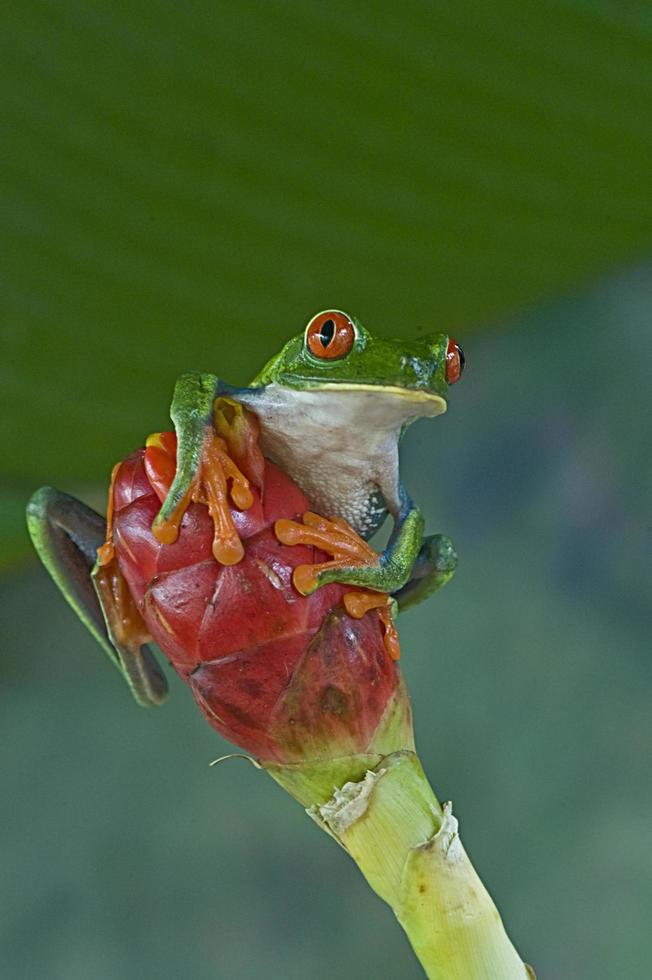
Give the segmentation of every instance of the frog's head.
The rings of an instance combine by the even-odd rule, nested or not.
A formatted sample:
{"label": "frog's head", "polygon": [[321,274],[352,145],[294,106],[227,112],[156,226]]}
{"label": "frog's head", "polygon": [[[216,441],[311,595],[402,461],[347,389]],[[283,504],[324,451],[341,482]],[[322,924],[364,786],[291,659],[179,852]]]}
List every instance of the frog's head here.
{"label": "frog's head", "polygon": [[395,401],[399,414],[412,417],[440,415],[447,410],[447,389],[460,378],[464,365],[464,355],[456,340],[441,332],[410,342],[382,339],[374,336],[355,318],[339,310],[328,310],[315,315],[302,333],[292,338],[258,375],[253,383],[258,386],[274,384],[294,390],[383,393],[384,400]]}

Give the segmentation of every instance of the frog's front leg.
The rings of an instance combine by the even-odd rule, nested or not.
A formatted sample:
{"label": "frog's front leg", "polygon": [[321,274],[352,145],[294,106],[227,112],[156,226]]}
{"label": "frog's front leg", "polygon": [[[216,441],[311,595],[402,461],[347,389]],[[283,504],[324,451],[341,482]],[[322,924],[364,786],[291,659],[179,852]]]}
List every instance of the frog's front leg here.
{"label": "frog's front leg", "polygon": [[151,639],[114,558],[108,551],[104,557],[104,564],[97,563],[97,555],[107,548],[105,542],[107,523],[104,518],[75,498],[49,487],[43,487],[32,496],[27,507],[27,521],[30,535],[41,560],[62,593],[79,617],[124,676],[138,702],[144,706],[161,704],[167,693],[166,680],[146,644]]}
{"label": "frog's front leg", "polygon": [[207,444],[213,432],[213,417],[214,403],[220,391],[220,380],[212,374],[189,373],[181,376],[176,383],[170,413],[176,431],[177,443],[176,472],[168,493],[152,527],[155,537],[163,543],[170,543],[177,539],[180,523],[208,454]]}
{"label": "frog's front leg", "polygon": [[277,537],[284,544],[307,544],[320,548],[333,556],[332,560],[321,564],[299,566],[295,571],[293,579],[296,587],[302,594],[309,594],[321,585],[337,582],[391,594],[399,592],[409,580],[423,542],[424,521],[421,513],[403,489],[401,493],[402,507],[396,519],[393,533],[385,550],[379,555],[342,520],[338,518],[327,520],[310,513],[304,515],[303,524],[285,519],[277,521],[275,527]]}
{"label": "frog's front leg", "polygon": [[[240,510],[248,509],[253,503],[250,481],[262,486],[263,460],[257,445],[257,423],[252,416],[245,417],[243,405],[221,395],[234,390],[212,374],[184,374],[176,384],[170,414],[175,426],[177,438],[176,472],[168,493],[152,527],[153,534],[161,543],[168,544],[176,540],[183,516],[191,501],[205,503],[214,522],[213,552],[217,561],[226,565],[235,564],[243,558],[244,550],[230,514],[229,497]],[[158,438],[154,435],[151,445],[156,448]]]}

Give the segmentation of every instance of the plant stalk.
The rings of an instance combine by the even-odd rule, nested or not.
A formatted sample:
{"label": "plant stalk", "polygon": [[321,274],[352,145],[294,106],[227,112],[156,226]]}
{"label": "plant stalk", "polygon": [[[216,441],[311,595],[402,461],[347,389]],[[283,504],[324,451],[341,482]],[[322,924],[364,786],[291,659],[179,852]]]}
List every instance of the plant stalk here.
{"label": "plant stalk", "polygon": [[400,751],[384,757],[376,769],[368,769],[360,780],[346,782],[326,803],[314,805],[307,812],[348,851],[375,892],[392,907],[427,975],[432,980],[528,980],[534,976],[531,968],[522,961],[508,937],[494,903],[476,873],[460,841],[457,821],[449,804],[439,805],[414,751]]}

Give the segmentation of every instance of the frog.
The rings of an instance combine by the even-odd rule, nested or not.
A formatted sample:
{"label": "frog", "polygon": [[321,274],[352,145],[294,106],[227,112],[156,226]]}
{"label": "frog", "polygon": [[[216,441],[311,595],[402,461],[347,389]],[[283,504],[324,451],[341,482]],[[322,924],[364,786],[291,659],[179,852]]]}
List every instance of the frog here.
{"label": "frog", "polygon": [[[181,375],[175,386],[170,412],[176,435],[176,469],[169,489],[151,528],[154,535],[162,543],[175,541],[185,509],[192,499],[214,500],[225,475],[219,472],[215,448],[216,404],[226,403],[256,416],[261,454],[282,469],[303,491],[313,509],[300,520],[278,520],[276,530],[280,543],[314,545],[331,558],[320,563],[295,569],[294,585],[304,596],[334,581],[362,589],[371,597],[361,610],[388,600],[395,616],[442,588],[452,577],[459,561],[451,540],[444,534],[426,535],[423,514],[406,489],[399,467],[399,445],[408,427],[418,418],[434,418],[447,412],[449,389],[460,380],[466,361],[461,346],[448,333],[438,332],[410,341],[386,339],[369,331],[356,317],[336,308],[320,311],[270,359],[247,386],[234,386],[212,373],[191,372]],[[167,689],[165,678],[142,635],[127,643],[108,622],[97,579],[98,555],[106,544],[107,521],[86,504],[48,486],[34,493],[27,506],[28,529],[41,560],[74,610],[123,673],[137,700],[144,705],[161,704]],[[225,520],[216,520],[215,558],[224,563],[239,562],[243,553],[232,527],[228,541],[217,532]],[[393,526],[383,551],[375,553],[367,543],[389,517]],[[104,588],[114,592],[121,586],[112,581]]]}

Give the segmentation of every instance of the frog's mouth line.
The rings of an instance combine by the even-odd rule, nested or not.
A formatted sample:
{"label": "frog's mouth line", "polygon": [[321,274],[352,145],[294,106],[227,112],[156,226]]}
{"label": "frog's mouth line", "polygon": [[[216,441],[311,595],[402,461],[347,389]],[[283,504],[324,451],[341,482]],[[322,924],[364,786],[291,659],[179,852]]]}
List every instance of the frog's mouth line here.
{"label": "frog's mouth line", "polygon": [[320,384],[311,388],[312,391],[365,392],[381,393],[390,397],[408,401],[414,404],[428,404],[431,408],[437,408],[436,415],[444,414],[447,409],[447,403],[444,398],[434,393],[423,390],[389,385],[385,386],[372,384],[343,382],[332,382],[330,383]]}

